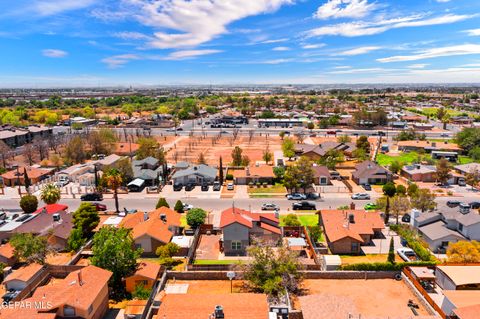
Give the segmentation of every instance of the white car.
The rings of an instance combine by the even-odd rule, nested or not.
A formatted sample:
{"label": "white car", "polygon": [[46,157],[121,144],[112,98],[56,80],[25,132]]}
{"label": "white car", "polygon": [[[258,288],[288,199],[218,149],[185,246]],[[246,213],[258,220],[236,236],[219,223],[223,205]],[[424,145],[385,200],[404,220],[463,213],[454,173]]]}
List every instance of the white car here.
{"label": "white car", "polygon": [[299,193],[294,193],[290,194],[287,194],[286,196],[288,200],[304,200],[306,199],[306,195]]}
{"label": "white car", "polygon": [[234,190],[234,184],[231,182],[227,184],[227,190]]}
{"label": "white car", "polygon": [[355,200],[369,200],[371,199],[369,194],[365,193],[356,193],[352,195],[351,198]]}
{"label": "white car", "polygon": [[261,209],[264,210],[279,210],[279,209],[278,205],[271,203],[264,203],[263,205],[262,203]]}
{"label": "white car", "polygon": [[398,254],[404,261],[409,262],[418,260],[418,258],[414,251],[410,248],[401,248],[397,249],[397,251]]}
{"label": "white car", "polygon": [[193,205],[185,203],[183,203],[183,207],[184,211],[186,211],[190,210],[194,208]]}

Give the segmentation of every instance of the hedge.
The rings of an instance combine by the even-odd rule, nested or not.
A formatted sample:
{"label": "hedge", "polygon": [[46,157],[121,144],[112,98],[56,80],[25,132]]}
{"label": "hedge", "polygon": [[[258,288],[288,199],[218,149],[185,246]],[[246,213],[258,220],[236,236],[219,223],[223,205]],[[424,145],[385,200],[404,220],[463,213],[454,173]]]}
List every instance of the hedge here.
{"label": "hedge", "polygon": [[367,271],[401,271],[404,267],[411,266],[425,266],[423,267],[435,266],[437,263],[430,261],[426,262],[424,261],[422,262],[408,262],[392,263],[386,262],[378,263],[361,263],[345,265],[340,267],[340,270]]}
{"label": "hedge", "polygon": [[427,245],[418,237],[418,233],[407,226],[401,225],[390,225],[390,229],[394,231],[403,238],[405,239],[408,245],[416,254],[422,261],[431,262],[437,261],[434,255],[431,254],[429,250],[425,246]]}

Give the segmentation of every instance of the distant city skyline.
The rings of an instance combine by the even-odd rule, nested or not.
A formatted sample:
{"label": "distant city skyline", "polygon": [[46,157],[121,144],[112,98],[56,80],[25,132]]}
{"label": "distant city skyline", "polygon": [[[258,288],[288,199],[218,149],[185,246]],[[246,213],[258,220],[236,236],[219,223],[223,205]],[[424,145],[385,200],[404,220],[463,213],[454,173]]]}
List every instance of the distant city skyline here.
{"label": "distant city skyline", "polygon": [[303,0],[23,0],[0,3],[0,87],[18,87],[129,86],[183,84],[264,84],[397,83],[480,83],[480,2],[469,0],[325,0],[321,1]]}

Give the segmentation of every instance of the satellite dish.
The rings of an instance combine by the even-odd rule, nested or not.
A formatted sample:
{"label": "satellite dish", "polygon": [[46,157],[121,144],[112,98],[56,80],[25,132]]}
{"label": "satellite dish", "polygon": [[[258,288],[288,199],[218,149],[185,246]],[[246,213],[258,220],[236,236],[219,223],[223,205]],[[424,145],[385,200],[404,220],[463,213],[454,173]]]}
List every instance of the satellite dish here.
{"label": "satellite dish", "polygon": [[232,280],[235,278],[236,274],[234,271],[228,271],[227,274],[226,274],[229,279]]}

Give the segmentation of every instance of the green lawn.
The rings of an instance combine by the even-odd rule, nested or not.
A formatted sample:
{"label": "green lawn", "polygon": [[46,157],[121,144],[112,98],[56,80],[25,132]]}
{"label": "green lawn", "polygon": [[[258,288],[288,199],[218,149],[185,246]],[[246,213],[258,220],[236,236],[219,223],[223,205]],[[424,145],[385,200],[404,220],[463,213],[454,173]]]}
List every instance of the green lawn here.
{"label": "green lawn", "polygon": [[[438,108],[434,107],[427,107],[425,108],[408,108],[408,110],[409,110],[416,113],[420,111],[423,115],[435,118],[437,114]],[[464,111],[460,111],[448,108],[444,108],[446,109],[448,115],[452,117],[459,116],[465,114],[469,114],[469,112]]]}
{"label": "green lawn", "polygon": [[471,158],[467,156],[459,156],[458,160],[459,164],[468,164],[473,162],[475,161]]}
{"label": "green lawn", "polygon": [[228,265],[241,263],[241,261],[239,260],[195,260],[194,263],[196,265]]}
{"label": "green lawn", "polygon": [[187,226],[186,213],[185,213],[181,216],[180,221],[181,225],[179,226],[184,227],[186,227]]}
{"label": "green lawn", "polygon": [[252,187],[248,186],[248,193],[253,194],[263,194],[282,193],[286,193],[286,191],[285,187],[281,184],[276,184],[274,185],[270,185],[267,187],[258,187],[255,185]]}
{"label": "green lawn", "polygon": [[[303,226],[317,226],[318,224],[318,217],[315,213],[315,215],[298,215],[298,218],[302,225]],[[287,215],[281,215],[280,218],[280,226],[285,226],[284,224],[284,220]]]}
{"label": "green lawn", "polygon": [[405,165],[410,164],[415,161],[418,157],[418,153],[414,152],[406,152],[402,153],[398,156],[392,156],[381,153],[378,154],[376,159],[378,164],[382,166],[388,166],[393,162],[397,160]]}

